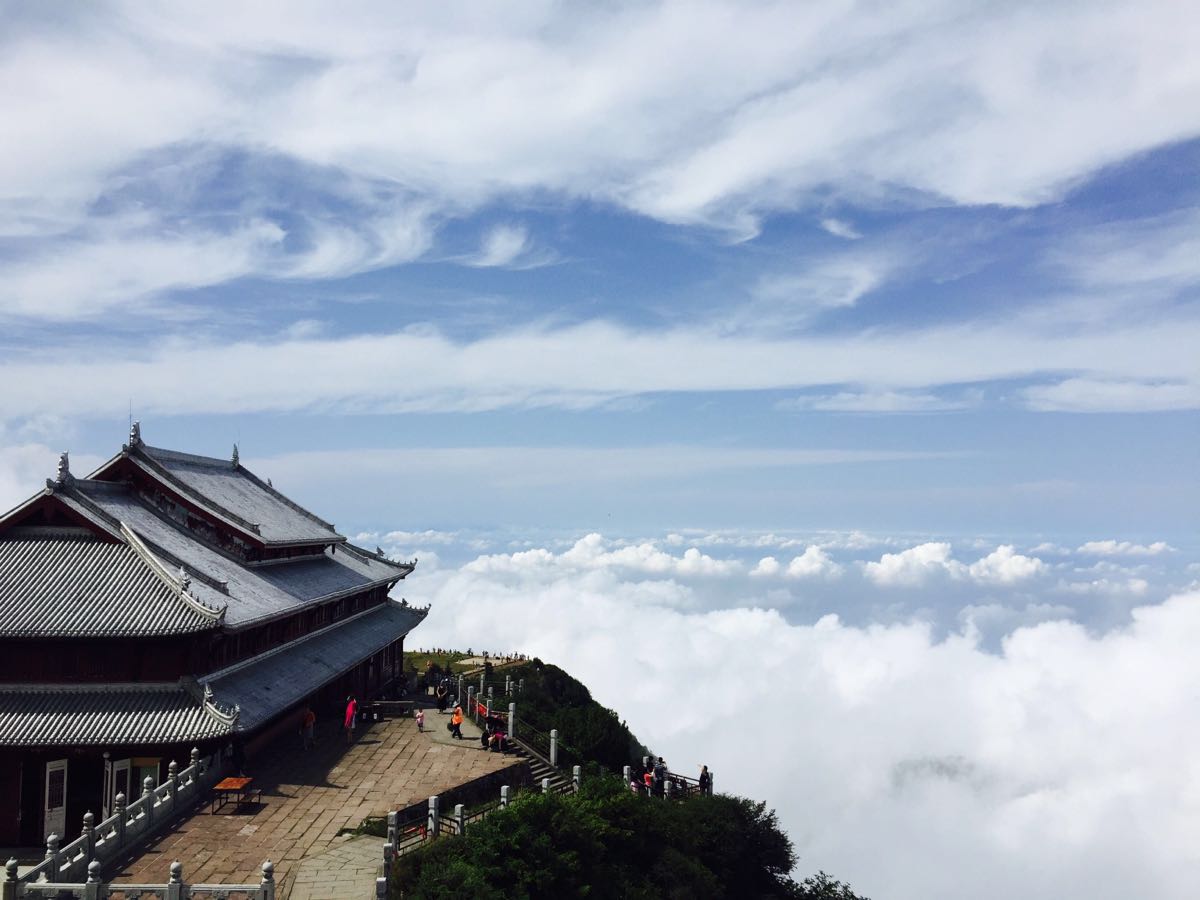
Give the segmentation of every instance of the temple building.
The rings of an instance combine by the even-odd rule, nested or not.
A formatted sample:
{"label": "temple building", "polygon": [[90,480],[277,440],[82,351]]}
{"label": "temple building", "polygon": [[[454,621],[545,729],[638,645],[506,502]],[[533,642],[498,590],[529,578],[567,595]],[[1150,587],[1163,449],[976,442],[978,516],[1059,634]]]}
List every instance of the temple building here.
{"label": "temple building", "polygon": [[74,478],[64,453],[56,476],[37,495],[0,518],[0,846],[39,846],[49,833],[75,833],[85,812],[108,816],[117,793],[138,795],[144,777],[161,780],[171,759],[185,763],[193,745],[206,755],[237,748],[248,755],[285,730],[296,731],[305,704],[327,725],[338,720],[348,693],[363,698],[388,691],[401,676],[403,639],[426,612],[389,598],[389,591],[416,566],[353,546],[328,523],[302,508],[240,465],[235,447],[232,459],[215,459],[146,446],[135,423],[126,446],[86,478]]}

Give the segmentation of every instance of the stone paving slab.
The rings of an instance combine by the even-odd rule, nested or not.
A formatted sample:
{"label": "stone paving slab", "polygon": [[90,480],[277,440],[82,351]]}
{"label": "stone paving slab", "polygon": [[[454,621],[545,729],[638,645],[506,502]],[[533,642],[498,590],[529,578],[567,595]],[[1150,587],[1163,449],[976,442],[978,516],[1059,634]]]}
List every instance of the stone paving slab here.
{"label": "stone paving slab", "polygon": [[[378,816],[514,764],[512,758],[483,751],[476,740],[455,741],[435,735],[439,728],[444,734],[446,717],[426,710],[426,733],[420,735],[412,718],[384,720],[360,731],[354,745],[344,745],[341,731],[327,723],[313,750],[302,751],[298,738],[277,744],[247,762],[246,770],[263,789],[262,804],[235,810],[229,805],[213,816],[206,806],[154,842],[112,879],[118,882],[165,882],[172,860],[181,861],[185,880],[194,883],[249,883],[258,881],[264,859],[274,861],[277,884],[297,882],[302,861],[341,849],[339,843],[357,845],[343,857],[333,852],[325,868],[308,866],[303,871],[335,871],[339,867],[357,870],[360,850],[366,853],[367,842],[339,840],[338,831],[357,827],[366,816]],[[307,891],[292,895],[293,900],[335,899],[333,894]]]}

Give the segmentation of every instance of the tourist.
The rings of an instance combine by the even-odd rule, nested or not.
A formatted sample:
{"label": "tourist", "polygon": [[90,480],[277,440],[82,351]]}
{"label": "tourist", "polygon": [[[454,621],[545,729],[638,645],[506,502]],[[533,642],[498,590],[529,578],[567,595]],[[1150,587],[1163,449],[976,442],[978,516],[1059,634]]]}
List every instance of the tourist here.
{"label": "tourist", "polygon": [[450,732],[452,736],[458,739],[462,740],[461,726],[464,717],[461,706],[457,705],[454,708],[451,720],[449,726]]}
{"label": "tourist", "polygon": [[646,796],[651,796],[653,789],[653,777],[652,772],[648,767],[643,773],[642,777],[644,790]]}
{"label": "tourist", "polygon": [[711,792],[711,776],[706,765],[702,765],[699,780],[699,791],[702,796],[709,796]]}
{"label": "tourist", "polygon": [[344,719],[344,728],[346,739],[348,745],[353,742],[353,733],[358,710],[358,703],[354,694],[350,694],[347,698],[347,702]]}
{"label": "tourist", "polygon": [[653,781],[656,796],[662,796],[664,792],[665,783],[667,775],[667,768],[663,758],[660,755],[653,769]]}
{"label": "tourist", "polygon": [[414,715],[418,727],[418,731],[423,733],[424,719],[424,713],[423,709],[417,709]]}
{"label": "tourist", "polygon": [[305,705],[304,712],[302,718],[302,746],[304,750],[309,750],[315,745],[315,730],[316,714],[309,705]]}
{"label": "tourist", "polygon": [[448,702],[448,690],[445,683],[443,682],[436,687],[436,694],[437,708],[439,713],[444,713]]}
{"label": "tourist", "polygon": [[486,751],[488,749],[491,736],[491,725],[485,720],[480,740],[482,748]]}

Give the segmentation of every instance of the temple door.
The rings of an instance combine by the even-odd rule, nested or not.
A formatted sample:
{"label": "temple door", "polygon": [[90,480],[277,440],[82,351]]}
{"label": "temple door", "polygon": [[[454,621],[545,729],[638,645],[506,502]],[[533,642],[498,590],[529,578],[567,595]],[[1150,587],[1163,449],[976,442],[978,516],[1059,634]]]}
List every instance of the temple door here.
{"label": "temple door", "polygon": [[45,838],[52,834],[63,835],[65,830],[67,774],[67,759],[48,761],[46,768],[44,815],[44,824]]}
{"label": "temple door", "polygon": [[126,759],[112,761],[107,763],[103,818],[107,818],[115,810],[115,799],[118,794],[124,794],[127,802],[131,802],[138,797],[130,797],[129,788],[131,760]]}

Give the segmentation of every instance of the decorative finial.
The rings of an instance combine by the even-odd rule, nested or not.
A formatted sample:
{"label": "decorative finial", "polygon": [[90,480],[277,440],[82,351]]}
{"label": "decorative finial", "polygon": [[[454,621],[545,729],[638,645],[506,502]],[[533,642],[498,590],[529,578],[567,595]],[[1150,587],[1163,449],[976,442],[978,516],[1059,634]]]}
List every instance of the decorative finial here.
{"label": "decorative finial", "polygon": [[182,884],[182,878],[183,868],[180,861],[176,860],[172,862],[170,869],[170,877],[169,884]]}
{"label": "decorative finial", "polygon": [[211,704],[213,700],[213,692],[210,684],[205,683],[204,688],[204,703]]}
{"label": "decorative finial", "polygon": [[186,592],[190,588],[191,579],[183,566],[181,565],[179,570],[179,574],[178,578],[180,585],[182,591]]}
{"label": "decorative finial", "polygon": [[60,456],[57,466],[57,471],[55,483],[59,487],[71,485],[75,481],[69,469],[69,455],[67,451],[63,451]]}
{"label": "decorative finial", "polygon": [[239,464],[239,452],[237,443],[234,443],[233,448],[231,459],[232,465],[236,468]]}
{"label": "decorative finial", "polygon": [[270,477],[268,477],[267,481],[268,487],[274,488],[273,487],[273,483]]}
{"label": "decorative finial", "polygon": [[134,448],[143,444],[140,428],[140,421],[135,421],[131,424],[129,436],[129,446]]}

